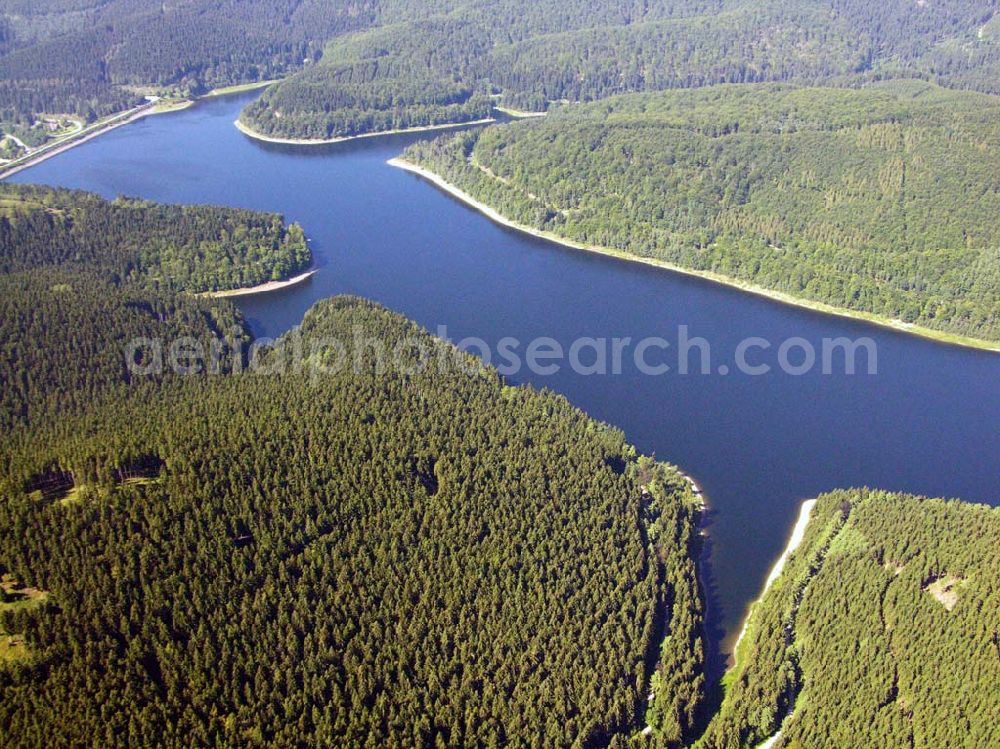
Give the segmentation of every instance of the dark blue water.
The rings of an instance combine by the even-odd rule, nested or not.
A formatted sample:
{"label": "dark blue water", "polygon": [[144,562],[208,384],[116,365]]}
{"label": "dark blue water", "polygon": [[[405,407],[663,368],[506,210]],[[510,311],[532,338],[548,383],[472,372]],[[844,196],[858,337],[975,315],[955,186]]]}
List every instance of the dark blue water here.
{"label": "dark blue water", "polygon": [[[518,375],[517,379],[556,389],[593,416],[621,427],[639,450],[680,465],[700,481],[711,501],[713,617],[731,635],[785,542],[801,500],[833,488],[863,485],[997,504],[1000,499],[1000,355],[942,345],[849,320],[788,307],[710,283],[553,245],[499,227],[416,177],[384,164],[415,138],[389,137],[320,148],[264,145],[241,135],[232,125],[247,96],[209,101],[183,112],[149,118],[117,130],[17,175],[16,180],[88,189],[109,196],[125,193],[162,201],[214,203],[277,211],[304,225],[321,269],[305,286],[240,302],[258,334],[274,336],[294,326],[314,301],[341,292],[371,297],[435,330],[444,324],[453,339],[549,336],[567,345],[577,337],[660,336],[675,342],[679,324],[712,343],[713,369],[730,362],[739,340],[756,335],[775,342],[801,336],[818,347],[825,336],[871,337],[878,344],[877,376],[772,375],[646,376],[627,366],[621,376],[581,376],[565,367],[555,376]],[[775,364],[774,350],[753,358]]]}

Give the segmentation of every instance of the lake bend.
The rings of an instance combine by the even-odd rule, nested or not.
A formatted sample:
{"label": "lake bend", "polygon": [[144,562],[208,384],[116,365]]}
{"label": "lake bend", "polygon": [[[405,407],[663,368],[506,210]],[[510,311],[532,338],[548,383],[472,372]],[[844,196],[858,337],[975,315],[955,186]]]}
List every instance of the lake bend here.
{"label": "lake bend", "polygon": [[[728,650],[745,614],[786,543],[803,500],[832,489],[861,486],[1000,504],[1000,355],[938,343],[862,322],[785,305],[708,281],[561,246],[499,226],[416,175],[386,165],[412,141],[435,133],[387,136],[324,146],[293,146],[258,142],[239,132],[232,124],[254,93],[205,100],[188,109],[135,121],[17,174],[10,181],[80,188],[111,197],[122,194],[166,202],[219,204],[279,212],[304,226],[318,271],[299,285],[266,294],[235,298],[258,336],[276,337],[293,327],[316,300],[343,293],[368,297],[457,342],[474,337],[494,355],[503,339],[518,341],[521,360],[534,340],[570,351],[577,341],[578,362],[548,360],[545,367],[511,368],[509,380],[554,389],[594,417],[620,427],[639,451],[676,464],[698,481],[708,499],[708,578],[712,639],[720,652]],[[853,376],[834,352],[832,372],[822,372],[824,341],[869,339],[876,350],[877,372],[869,373],[866,349]],[[629,342],[621,368],[594,373],[600,349],[616,340]],[[769,372],[749,375],[740,364],[740,351]],[[810,347],[818,354],[815,367],[800,367]],[[640,358],[635,347],[651,340]],[[788,352],[785,370],[779,349]]]}

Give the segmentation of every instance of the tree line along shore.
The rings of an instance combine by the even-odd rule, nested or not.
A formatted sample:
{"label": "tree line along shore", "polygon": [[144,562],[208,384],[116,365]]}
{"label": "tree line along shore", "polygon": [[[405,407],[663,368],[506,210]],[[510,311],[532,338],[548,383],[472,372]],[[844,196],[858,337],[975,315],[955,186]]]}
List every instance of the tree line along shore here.
{"label": "tree line along shore", "polygon": [[893,83],[853,91],[789,86],[724,86],[693,91],[629,95],[590,105],[565,107],[543,119],[511,123],[416,143],[401,157],[437,184],[498,221],[562,243],[695,274],[784,301],[862,319],[949,342],[995,350],[1000,336],[1000,263],[996,258],[998,200],[992,184],[992,160],[981,158],[983,151],[1000,150],[993,97],[948,91],[921,82]]}

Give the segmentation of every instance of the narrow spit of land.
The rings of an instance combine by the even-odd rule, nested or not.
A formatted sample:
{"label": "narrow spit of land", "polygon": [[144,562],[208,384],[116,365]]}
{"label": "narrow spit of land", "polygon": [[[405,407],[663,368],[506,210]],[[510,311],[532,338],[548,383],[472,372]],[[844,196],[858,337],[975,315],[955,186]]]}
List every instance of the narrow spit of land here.
{"label": "narrow spit of land", "polygon": [[279,281],[270,281],[256,286],[212,292],[207,292],[204,296],[212,298],[224,298],[245,296],[276,291],[288,288],[302,283],[310,278],[316,273],[318,269],[313,268],[288,279]]}
{"label": "narrow spit of land", "polygon": [[470,126],[490,124],[496,122],[496,118],[487,118],[472,121],[389,130],[366,133],[350,136],[343,136],[326,139],[307,139],[281,138],[266,135],[254,130],[238,119],[234,123],[235,127],[248,137],[265,142],[290,145],[326,145],[390,135],[406,134],[444,130]]}

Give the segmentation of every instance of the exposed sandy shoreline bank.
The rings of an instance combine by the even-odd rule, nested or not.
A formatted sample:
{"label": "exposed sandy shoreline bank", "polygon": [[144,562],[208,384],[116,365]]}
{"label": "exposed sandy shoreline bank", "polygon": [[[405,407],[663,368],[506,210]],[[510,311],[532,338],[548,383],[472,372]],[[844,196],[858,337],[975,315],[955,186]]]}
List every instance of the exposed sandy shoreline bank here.
{"label": "exposed sandy shoreline bank", "polygon": [[245,296],[276,291],[291,287],[301,283],[310,278],[316,273],[318,269],[312,268],[303,273],[282,281],[272,281],[252,287],[247,287],[236,289],[212,292],[205,292],[202,296],[213,298],[224,298]]}
{"label": "exposed sandy shoreline bank", "polygon": [[781,573],[790,555],[801,545],[812,511],[818,500],[812,499],[802,503],[797,521],[794,527],[787,546],[771,570],[764,586],[762,596]]}
{"label": "exposed sandy shoreline bank", "polygon": [[344,136],[321,140],[313,139],[298,139],[273,137],[257,132],[239,120],[234,121],[234,126],[247,136],[260,141],[279,144],[294,145],[328,145],[383,136],[435,131],[459,128],[469,126],[490,124],[496,122],[496,118],[486,118],[473,121],[400,129],[373,132],[350,136]]}
{"label": "exposed sandy shoreline bank", "polygon": [[637,256],[626,252],[596,245],[586,244],[514,222],[449,182],[436,173],[412,163],[400,157],[388,160],[389,165],[417,174],[444,191],[480,212],[496,223],[561,245],[660,268],[673,272],[705,279],[789,305],[870,323],[886,328],[946,343],[1000,353],[1000,343],[971,338],[937,331],[896,320],[890,320],[866,313],[832,306],[824,303],[798,298],[786,293],[772,290],[708,271],[701,271],[684,268],[662,260]]}
{"label": "exposed sandy shoreline bank", "polygon": [[772,584],[777,580],[791,554],[800,546],[810,519],[812,511],[816,504],[816,500],[812,499],[802,503],[797,521],[787,544],[781,555],[771,569],[759,596],[750,607],[750,611],[745,618],[739,634],[733,646],[733,653],[734,657],[741,641],[747,630],[752,613],[753,606],[763,598]]}

